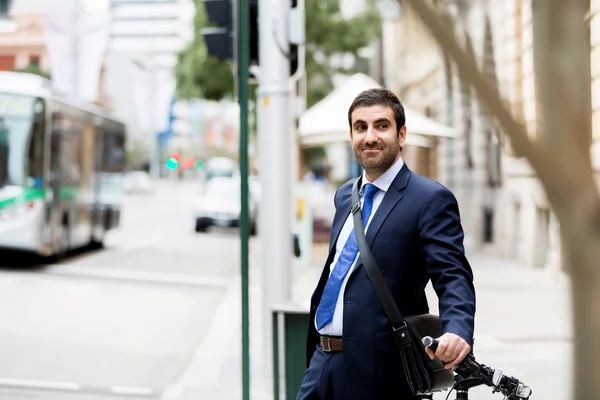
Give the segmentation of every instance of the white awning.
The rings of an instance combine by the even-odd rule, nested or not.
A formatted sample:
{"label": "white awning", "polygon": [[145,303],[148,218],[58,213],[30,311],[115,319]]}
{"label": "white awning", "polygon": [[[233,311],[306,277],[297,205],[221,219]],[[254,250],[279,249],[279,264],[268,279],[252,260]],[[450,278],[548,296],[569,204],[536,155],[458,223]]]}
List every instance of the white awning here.
{"label": "white awning", "polygon": [[[354,98],[362,91],[373,88],[381,87],[376,81],[364,74],[358,73],[349,78],[345,83],[334,90],[329,95],[309,109],[300,117],[299,128],[300,141],[303,147],[308,147],[333,143],[349,140],[348,110]],[[457,136],[456,131],[452,128],[439,123],[414,110],[409,106],[403,104],[405,109],[407,132],[407,139],[406,144],[424,147],[431,147],[431,140],[435,137],[447,137],[452,138]]]}

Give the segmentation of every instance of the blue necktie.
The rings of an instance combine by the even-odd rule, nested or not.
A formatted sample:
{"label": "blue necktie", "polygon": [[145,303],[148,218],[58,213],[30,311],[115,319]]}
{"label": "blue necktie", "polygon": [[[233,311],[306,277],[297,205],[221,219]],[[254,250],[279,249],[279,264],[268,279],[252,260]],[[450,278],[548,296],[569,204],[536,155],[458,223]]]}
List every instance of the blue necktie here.
{"label": "blue necktie", "polygon": [[[350,269],[354,262],[358,253],[358,245],[354,229],[353,228],[344,246],[336,264],[331,273],[325,286],[316,315],[317,329],[320,330],[332,321],[336,304],[344,278]],[[374,184],[367,183],[364,188],[365,192],[362,210],[362,215],[363,225],[366,226],[372,211],[374,194],[379,190]]]}

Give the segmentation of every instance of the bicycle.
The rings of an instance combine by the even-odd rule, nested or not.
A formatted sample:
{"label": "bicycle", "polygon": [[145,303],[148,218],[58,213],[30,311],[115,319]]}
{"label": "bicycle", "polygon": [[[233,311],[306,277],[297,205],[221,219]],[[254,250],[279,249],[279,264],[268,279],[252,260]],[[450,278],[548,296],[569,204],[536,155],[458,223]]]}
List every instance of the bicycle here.
{"label": "bicycle", "polygon": [[[503,374],[501,370],[494,369],[476,361],[474,356],[471,352],[463,361],[454,368],[455,377],[455,383],[447,395],[446,400],[447,400],[454,389],[457,393],[456,400],[468,400],[468,392],[471,388],[484,385],[491,387],[493,393],[499,392],[503,394],[505,400],[528,400],[532,393],[532,390],[517,379]],[[437,351],[438,341],[430,336],[427,336],[422,339],[422,343],[433,351]],[[431,400],[433,395],[422,396],[423,400]]]}

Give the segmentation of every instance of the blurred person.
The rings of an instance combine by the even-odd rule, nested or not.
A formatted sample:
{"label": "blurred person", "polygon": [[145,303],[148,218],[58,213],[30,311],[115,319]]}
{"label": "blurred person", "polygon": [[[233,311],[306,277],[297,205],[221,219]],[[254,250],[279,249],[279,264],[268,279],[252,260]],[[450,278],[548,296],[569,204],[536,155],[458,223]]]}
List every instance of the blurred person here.
{"label": "blurred person", "polygon": [[[366,231],[367,242],[403,316],[425,314],[429,312],[425,288],[430,279],[438,296],[442,336],[435,356],[447,363],[446,369],[454,367],[470,352],[473,341],[475,306],[475,295],[472,272],[463,247],[463,233],[456,198],[446,187],[411,171],[400,156],[407,133],[403,104],[393,93],[385,89],[372,89],[359,93],[348,110],[351,144],[357,160],[364,169],[359,193]],[[383,399],[406,400],[415,399],[406,382],[402,365],[390,324],[359,257],[351,210],[351,193],[354,178],[339,188],[333,197],[336,208],[330,239],[330,251],[318,284],[311,298],[310,321],[307,340],[307,369],[296,400],[329,399]],[[433,358],[434,354],[427,348],[428,355]]]}

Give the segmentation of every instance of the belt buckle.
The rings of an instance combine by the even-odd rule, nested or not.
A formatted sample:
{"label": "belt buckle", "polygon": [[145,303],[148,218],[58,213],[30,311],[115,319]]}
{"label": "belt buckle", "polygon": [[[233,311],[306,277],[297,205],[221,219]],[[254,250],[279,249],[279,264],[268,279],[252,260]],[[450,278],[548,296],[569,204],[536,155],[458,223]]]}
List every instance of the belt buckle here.
{"label": "belt buckle", "polygon": [[323,339],[321,345],[324,351],[327,352],[331,352],[331,338],[327,337],[320,337]]}

